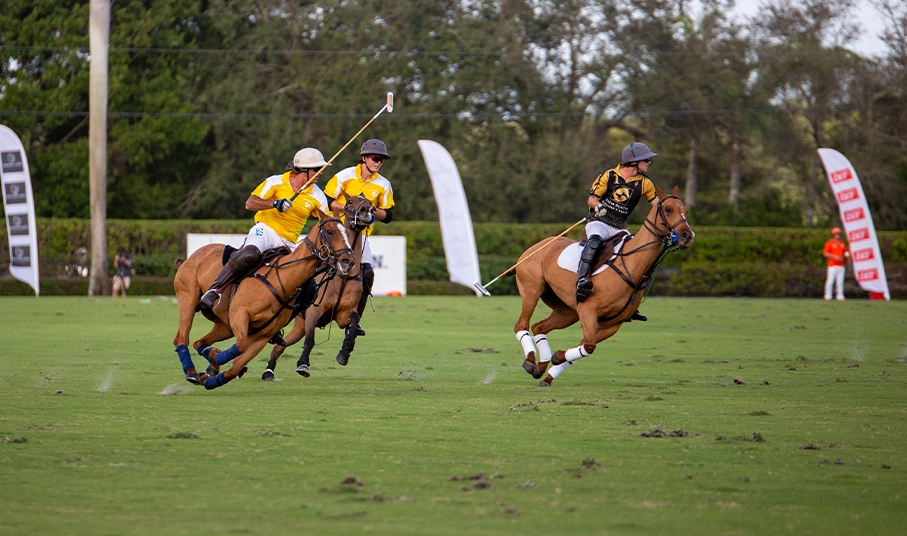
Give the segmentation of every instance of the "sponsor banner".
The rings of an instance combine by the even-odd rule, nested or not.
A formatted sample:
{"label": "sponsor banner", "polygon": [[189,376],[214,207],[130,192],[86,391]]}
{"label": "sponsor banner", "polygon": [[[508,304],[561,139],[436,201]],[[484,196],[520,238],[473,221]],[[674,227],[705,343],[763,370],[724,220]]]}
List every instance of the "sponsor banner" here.
{"label": "sponsor banner", "polygon": [[[375,296],[391,296],[406,295],[406,241],[404,236],[370,236],[368,241],[374,260],[373,266],[375,273],[375,280],[372,291]],[[243,234],[215,234],[187,233],[187,258],[204,245],[213,243],[230,245],[237,248],[242,246],[247,235]]]}
{"label": "sponsor banner", "polygon": [[438,210],[443,243],[450,281],[469,287],[478,297],[483,295],[474,285],[480,281],[479,265],[471,217],[461,179],[453,158],[445,148],[436,142],[428,140],[419,140],[418,143],[429,174]]}
{"label": "sponsor banner", "polygon": [[33,194],[26,154],[20,139],[12,130],[4,125],[0,125],[0,180],[5,212],[7,216],[7,229],[10,259],[9,271],[12,276],[30,285],[34,290],[35,294],[39,296],[39,276],[37,234]]}
{"label": "sponsor banner", "polygon": [[868,291],[874,296],[883,296],[887,300],[890,296],[882,258],[872,218],[857,173],[847,158],[833,149],[822,148],[817,150],[821,159],[838,206],[845,233],[848,239],[853,267],[854,277],[863,289]]}

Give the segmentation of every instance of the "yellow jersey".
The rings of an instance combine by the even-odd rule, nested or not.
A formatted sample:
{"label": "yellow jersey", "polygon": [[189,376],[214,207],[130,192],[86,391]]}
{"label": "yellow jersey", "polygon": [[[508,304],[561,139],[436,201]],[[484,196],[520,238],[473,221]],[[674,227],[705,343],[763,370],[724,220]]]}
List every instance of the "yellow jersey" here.
{"label": "yellow jersey", "polygon": [[[287,240],[294,243],[298,240],[300,232],[309,217],[317,217],[316,208],[328,214],[329,210],[325,194],[316,184],[312,184],[302,191],[295,199],[290,209],[282,213],[273,208],[256,212],[254,219],[256,223],[263,223],[275,231],[278,235]],[[273,201],[290,198],[296,193],[290,182],[290,171],[280,175],[275,175],[266,179],[250,194],[266,200]]]}
{"label": "yellow jersey", "polygon": [[[374,173],[371,177],[363,178],[363,171],[367,172],[362,164],[341,170],[329,180],[323,193],[345,205],[348,196],[362,195],[371,202],[374,207],[384,210],[394,207],[393,191],[389,180],[378,173]],[[365,230],[366,236],[370,235],[372,226]]]}

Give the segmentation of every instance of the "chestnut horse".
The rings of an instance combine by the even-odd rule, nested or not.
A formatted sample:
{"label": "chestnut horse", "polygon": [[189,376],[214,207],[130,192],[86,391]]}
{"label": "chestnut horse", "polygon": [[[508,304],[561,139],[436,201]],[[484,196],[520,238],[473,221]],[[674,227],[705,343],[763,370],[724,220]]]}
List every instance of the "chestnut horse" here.
{"label": "chestnut horse", "polygon": [[[547,388],[558,375],[577,359],[591,355],[599,343],[613,336],[638,308],[644,291],[650,282],[652,273],[667,251],[689,248],[695,236],[686,219],[686,208],[678,196],[678,187],[669,196],[656,186],[658,202],[650,211],[638,233],[624,243],[620,252],[605,270],[592,276],[594,295],[578,304],[575,297],[577,273],[558,267],[558,257],[565,248],[576,242],[567,238],[545,239],[526,250],[516,268],[516,281],[522,300],[522,310],[514,329],[526,357],[522,367],[537,380],[547,373],[538,386]],[[549,332],[570,326],[577,322],[581,323],[583,338],[580,346],[567,350],[558,350],[553,356],[546,337]],[[553,310],[548,317],[532,325],[532,334],[528,332],[530,319],[540,299]],[[546,249],[537,255],[531,255],[544,245]],[[549,372],[549,362],[554,366]]]}
{"label": "chestnut horse", "polygon": [[[239,282],[231,296],[228,291],[211,311],[203,311],[204,315],[214,323],[212,330],[192,345],[211,365],[205,374],[198,375],[187,347],[189,334],[202,292],[210,286],[222,267],[223,245],[213,244],[202,247],[179,267],[174,281],[179,313],[179,327],[174,343],[187,380],[195,384],[203,383],[208,390],[218,387],[243,374],[247,365],[296,313],[301,293],[300,288],[317,273],[333,269],[345,276],[354,268],[355,262],[348,232],[338,218],[332,218],[318,209],[319,223],[314,226],[295,251],[259,268],[254,275]],[[236,335],[236,344],[222,353],[209,345]],[[220,366],[236,358],[229,371],[218,374]]]}
{"label": "chestnut horse", "polygon": [[[304,377],[310,377],[309,356],[315,344],[315,328],[322,328],[335,321],[339,327],[346,330],[341,349],[336,358],[340,365],[345,366],[355,345],[358,329],[360,316],[357,310],[363,290],[361,271],[344,277],[330,277],[326,274],[316,276],[307,291],[313,294],[307,301],[310,305],[297,317],[293,327],[285,339],[287,346],[293,345],[304,337],[304,347],[298,360],[296,372]],[[351,233],[355,263],[360,266],[364,245],[361,234],[369,225],[373,219],[375,210],[372,204],[363,196],[348,197],[344,210],[344,223]],[[266,381],[273,381],[278,358],[283,354],[287,347],[276,343],[272,349],[266,369],[261,378]]]}

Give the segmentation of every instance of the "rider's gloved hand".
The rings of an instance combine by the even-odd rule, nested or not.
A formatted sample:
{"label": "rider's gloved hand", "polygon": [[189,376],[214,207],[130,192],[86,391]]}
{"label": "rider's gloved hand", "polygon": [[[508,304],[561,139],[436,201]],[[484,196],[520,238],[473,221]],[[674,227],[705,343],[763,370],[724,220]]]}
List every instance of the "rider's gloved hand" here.
{"label": "rider's gloved hand", "polygon": [[275,200],[273,204],[274,208],[278,210],[278,212],[284,212],[288,210],[292,207],[292,202],[288,199]]}
{"label": "rider's gloved hand", "polygon": [[593,216],[600,218],[605,216],[607,213],[607,208],[605,203],[599,203],[595,208],[591,209]]}

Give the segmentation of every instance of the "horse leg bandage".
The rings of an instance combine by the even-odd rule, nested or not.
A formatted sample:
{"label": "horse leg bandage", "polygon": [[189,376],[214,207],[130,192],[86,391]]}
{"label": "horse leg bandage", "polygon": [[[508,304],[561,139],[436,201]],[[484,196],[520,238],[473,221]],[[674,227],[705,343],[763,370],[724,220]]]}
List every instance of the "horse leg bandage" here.
{"label": "horse leg bandage", "polygon": [[585,346],[581,344],[577,347],[570,349],[565,352],[565,356],[566,360],[570,363],[587,356],[592,354],[585,352]]}
{"label": "horse leg bandage", "polygon": [[210,363],[212,362],[209,356],[209,353],[212,347],[206,344],[201,344],[197,349],[197,353],[204,358]]}
{"label": "horse leg bandage", "polygon": [[555,366],[548,370],[548,374],[554,379],[555,379],[571,365],[572,363],[568,361],[568,362]]}
{"label": "horse leg bandage", "polygon": [[228,350],[221,352],[216,355],[215,360],[218,366],[224,365],[238,356],[242,353],[234,343]]}
{"label": "horse leg bandage", "polygon": [[178,355],[180,361],[182,365],[184,373],[191,369],[194,369],[195,367],[193,362],[189,351],[187,345],[183,344],[176,347],[175,351]]}
{"label": "horse leg bandage", "polygon": [[533,343],[533,340],[528,330],[523,330],[516,333],[516,338],[521,344],[523,349],[524,355],[528,358],[531,354],[535,354],[536,349]]}
{"label": "horse leg bandage", "polygon": [[550,362],[551,360],[552,354],[547,338],[546,334],[542,334],[533,336],[533,341],[534,341],[539,353],[538,363]]}
{"label": "horse leg bandage", "polygon": [[229,382],[229,380],[225,380],[224,373],[220,373],[215,376],[208,377],[204,382],[204,386],[207,390],[211,390],[221,386]]}

